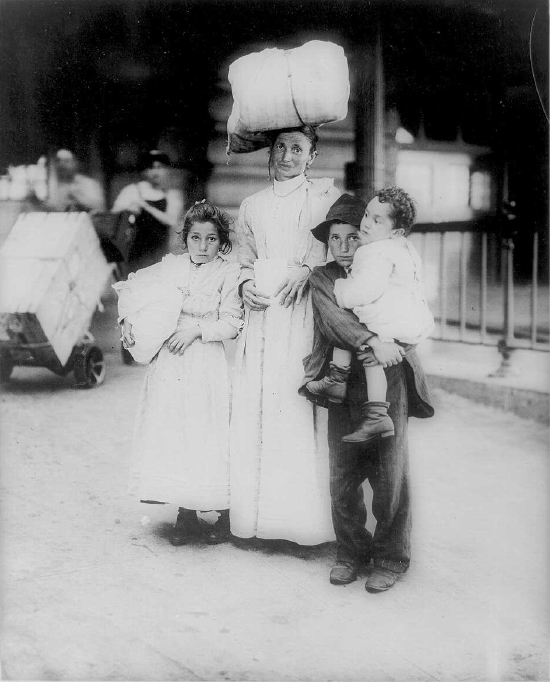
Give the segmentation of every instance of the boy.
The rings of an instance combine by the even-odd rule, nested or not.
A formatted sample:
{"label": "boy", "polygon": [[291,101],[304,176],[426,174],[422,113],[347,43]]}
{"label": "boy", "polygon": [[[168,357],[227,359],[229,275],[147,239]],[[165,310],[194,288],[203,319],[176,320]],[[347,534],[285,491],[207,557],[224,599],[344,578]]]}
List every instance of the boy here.
{"label": "boy", "polygon": [[[415,345],[429,336],[435,324],[425,300],[421,276],[421,259],[407,237],[417,216],[413,200],[402,188],[390,187],[379,191],[368,204],[360,225],[360,246],[355,253],[348,277],[336,281],[334,291],[337,302],[342,308],[350,308],[369,331],[377,335],[380,343],[395,341],[399,343]],[[377,436],[385,437],[394,436],[394,425],[388,414],[389,404],[386,400],[387,383],[383,364],[364,364],[368,390],[368,401],[365,406],[364,420],[356,431],[343,437],[345,442],[365,442]],[[325,396],[332,402],[340,403],[345,396],[352,352],[334,347],[329,375],[318,381],[309,381],[307,390],[314,395]]]}

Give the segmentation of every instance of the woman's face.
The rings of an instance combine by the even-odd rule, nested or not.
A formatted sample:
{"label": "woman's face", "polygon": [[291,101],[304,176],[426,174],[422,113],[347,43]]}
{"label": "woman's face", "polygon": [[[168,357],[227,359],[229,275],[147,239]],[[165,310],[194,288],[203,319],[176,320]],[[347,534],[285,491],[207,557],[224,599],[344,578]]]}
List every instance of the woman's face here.
{"label": "woman's face", "polygon": [[152,166],[145,171],[145,175],[146,179],[150,182],[153,187],[158,188],[164,188],[167,182],[169,169],[163,164],[157,161],[155,161]]}
{"label": "woman's face", "polygon": [[186,242],[189,253],[193,262],[198,264],[212,261],[217,256],[220,246],[220,240],[217,228],[212,222],[195,222],[191,227],[187,236]]}
{"label": "woman's face", "polygon": [[305,172],[307,162],[313,162],[314,153],[311,149],[311,143],[305,135],[299,132],[288,132],[279,134],[271,150],[270,157],[270,168],[274,177],[278,181],[289,180]]}

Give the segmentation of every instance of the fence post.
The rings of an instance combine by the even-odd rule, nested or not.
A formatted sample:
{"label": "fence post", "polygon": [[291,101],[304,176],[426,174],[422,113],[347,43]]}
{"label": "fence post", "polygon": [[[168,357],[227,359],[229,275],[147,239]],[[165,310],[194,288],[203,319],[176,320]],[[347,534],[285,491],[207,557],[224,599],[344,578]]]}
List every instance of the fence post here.
{"label": "fence post", "polygon": [[497,348],[502,357],[500,367],[488,376],[502,378],[517,376],[518,372],[512,365],[512,355],[514,347],[514,245],[512,225],[516,217],[512,211],[515,206],[515,202],[505,203],[503,211],[503,220],[508,221],[503,224],[502,245],[505,251],[504,311],[503,336],[498,342]]}
{"label": "fence post", "polygon": [[442,340],[446,339],[446,327],[447,321],[446,317],[447,303],[446,268],[446,252],[445,248],[446,238],[446,232],[440,232],[440,244],[439,267],[440,304],[440,336]]}
{"label": "fence post", "polygon": [[487,305],[488,253],[488,234],[484,231],[481,235],[481,271],[480,294],[480,340],[482,344],[486,344],[487,340]]}
{"label": "fence post", "polygon": [[536,230],[533,235],[532,277],[531,300],[531,347],[535,349],[537,341],[538,321],[538,269],[539,247],[539,236]]}

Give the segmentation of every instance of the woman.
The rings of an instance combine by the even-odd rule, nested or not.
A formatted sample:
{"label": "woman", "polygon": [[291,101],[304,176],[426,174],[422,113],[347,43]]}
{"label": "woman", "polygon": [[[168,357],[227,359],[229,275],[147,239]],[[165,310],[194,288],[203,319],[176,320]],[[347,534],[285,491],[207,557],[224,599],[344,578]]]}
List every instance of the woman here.
{"label": "woman", "polygon": [[178,226],[183,208],[183,198],[181,190],[169,188],[169,179],[170,161],[166,154],[154,150],[144,154],[139,162],[143,179],[124,188],[117,197],[111,211],[118,214],[126,210],[135,215],[135,237],[128,258],[130,269],[142,268],[156,262],[169,251],[170,238]]}
{"label": "woman", "polygon": [[[304,127],[273,132],[269,161],[271,186],[247,198],[241,205],[237,229],[239,244],[239,261],[242,267],[241,290],[246,313],[244,330],[237,347],[231,433],[231,532],[239,538],[284,539],[307,545],[319,544],[334,539],[330,513],[329,480],[325,416],[297,394],[303,373],[303,358],[311,352],[313,329],[312,307],[306,285],[312,269],[326,261],[325,247],[311,236],[310,229],[324,219],[329,208],[339,195],[330,179],[310,180],[304,175],[315,159],[317,138],[314,128]],[[254,275],[270,268],[274,274],[281,261],[285,267],[273,292],[263,291]],[[269,293],[275,294],[271,300],[265,296]]]}

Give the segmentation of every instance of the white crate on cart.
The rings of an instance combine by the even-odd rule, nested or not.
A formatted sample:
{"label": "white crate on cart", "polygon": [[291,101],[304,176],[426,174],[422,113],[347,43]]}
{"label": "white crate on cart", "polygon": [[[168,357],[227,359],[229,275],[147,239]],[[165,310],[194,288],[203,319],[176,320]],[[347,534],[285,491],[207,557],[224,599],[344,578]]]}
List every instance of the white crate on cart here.
{"label": "white crate on cart", "polygon": [[49,343],[60,365],[64,365],[70,357],[72,349],[87,332],[101,295],[113,271],[104,256],[92,221],[87,213],[50,213],[36,212],[23,214],[17,220],[0,250],[0,340],[5,341],[16,338],[23,343],[34,344]]}

